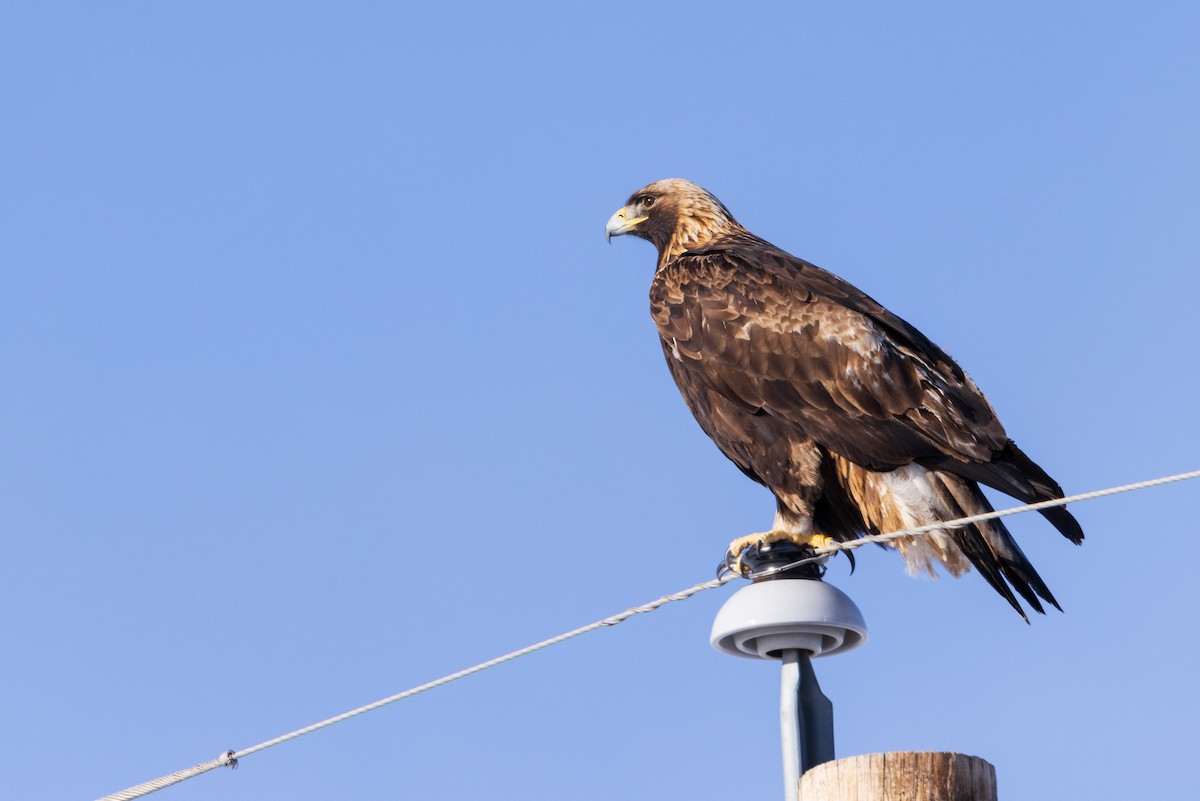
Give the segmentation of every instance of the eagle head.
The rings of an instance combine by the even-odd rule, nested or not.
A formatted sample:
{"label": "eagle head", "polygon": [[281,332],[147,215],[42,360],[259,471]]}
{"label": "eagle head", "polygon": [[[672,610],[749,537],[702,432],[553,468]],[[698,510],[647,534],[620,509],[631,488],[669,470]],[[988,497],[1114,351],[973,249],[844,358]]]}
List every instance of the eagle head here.
{"label": "eagle head", "polygon": [[605,230],[606,238],[630,234],[650,241],[659,251],[660,263],[687,250],[702,247],[718,236],[741,228],[723,204],[707,190],[684,179],[664,179],[651,184],[633,193],[625,205],[609,218]]}

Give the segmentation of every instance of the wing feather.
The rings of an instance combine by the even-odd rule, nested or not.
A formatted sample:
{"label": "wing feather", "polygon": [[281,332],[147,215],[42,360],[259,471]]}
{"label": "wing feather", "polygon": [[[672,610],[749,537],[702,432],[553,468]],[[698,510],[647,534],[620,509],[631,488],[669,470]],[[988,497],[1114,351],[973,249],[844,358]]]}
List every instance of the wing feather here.
{"label": "wing feather", "polygon": [[686,253],[661,269],[652,292],[652,309],[662,337],[682,361],[678,368],[695,373],[705,384],[722,389],[753,413],[765,413],[790,421],[818,443],[871,468],[888,469],[920,459],[942,456],[964,461],[987,461],[1007,444],[1007,436],[987,401],[957,364],[918,331],[836,276],[768,246],[719,248]]}

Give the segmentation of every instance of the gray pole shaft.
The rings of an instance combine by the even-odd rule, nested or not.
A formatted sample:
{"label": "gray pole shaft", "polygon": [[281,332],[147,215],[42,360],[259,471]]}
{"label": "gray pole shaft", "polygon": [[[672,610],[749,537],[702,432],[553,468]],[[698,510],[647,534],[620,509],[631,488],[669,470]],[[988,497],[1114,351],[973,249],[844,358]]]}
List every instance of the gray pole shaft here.
{"label": "gray pole shaft", "polygon": [[780,713],[783,768],[785,787],[785,801],[797,801],[801,771],[802,726],[799,696],[801,672],[799,662],[801,651],[794,649],[789,649],[782,652],[782,672]]}
{"label": "gray pole shaft", "polygon": [[782,652],[781,707],[781,733],[786,801],[797,801],[800,776],[812,767],[834,759],[833,705],[821,691],[807,651],[796,649],[788,649]]}

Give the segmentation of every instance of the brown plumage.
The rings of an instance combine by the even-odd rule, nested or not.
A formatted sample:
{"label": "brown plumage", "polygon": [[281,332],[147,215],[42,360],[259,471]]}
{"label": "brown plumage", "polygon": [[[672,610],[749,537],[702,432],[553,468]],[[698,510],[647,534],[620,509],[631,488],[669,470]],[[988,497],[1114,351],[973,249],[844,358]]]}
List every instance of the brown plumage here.
{"label": "brown plumage", "polygon": [[[927,337],[847,282],[766,242],[743,228],[714,196],[690,182],[668,178],[641,189],[608,221],[607,236],[633,234],[654,243],[660,255],[650,291],[651,310],[671,374],[701,427],[746,475],[769,488],[778,500],[773,530],[733,542],[730,554],[735,565],[746,547],[785,539],[809,547],[820,534],[842,540],[991,511],[979,482],[1029,503],[1063,496],[1061,488],[1010,440],[990,404],[966,373]],[[1013,589],[1036,611],[1044,612],[1040,599],[1059,605],[1002,523],[998,520],[894,541],[910,571],[933,570],[936,563],[958,576],[973,566],[1025,618]],[[1063,535],[1078,544],[1085,536],[1073,516],[1061,507],[1041,512]]]}

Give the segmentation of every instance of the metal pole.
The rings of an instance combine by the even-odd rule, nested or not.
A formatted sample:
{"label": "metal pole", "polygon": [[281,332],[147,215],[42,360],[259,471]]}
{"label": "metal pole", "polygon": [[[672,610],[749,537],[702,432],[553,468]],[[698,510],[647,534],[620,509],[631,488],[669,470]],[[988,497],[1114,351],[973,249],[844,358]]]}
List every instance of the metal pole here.
{"label": "metal pole", "polygon": [[785,801],[797,801],[801,768],[802,730],[802,714],[800,708],[800,681],[801,673],[799,663],[801,651],[797,649],[786,649],[782,654],[781,702],[780,707],[781,736],[785,790]]}
{"label": "metal pole", "polygon": [[835,758],[832,703],[821,691],[808,652],[800,649],[787,649],[782,652],[781,708],[781,735],[786,801],[797,801],[799,778],[806,770]]}

